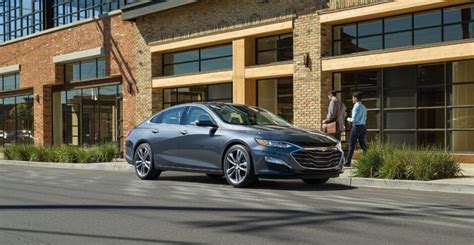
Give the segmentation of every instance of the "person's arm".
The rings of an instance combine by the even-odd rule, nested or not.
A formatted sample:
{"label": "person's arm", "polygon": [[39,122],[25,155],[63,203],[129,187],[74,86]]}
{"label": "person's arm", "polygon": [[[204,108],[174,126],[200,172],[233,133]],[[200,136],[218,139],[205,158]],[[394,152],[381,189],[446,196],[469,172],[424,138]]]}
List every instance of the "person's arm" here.
{"label": "person's arm", "polygon": [[324,123],[329,123],[335,121],[337,118],[337,114],[336,102],[333,100],[331,100],[329,105],[327,117],[326,118],[323,122]]}
{"label": "person's arm", "polygon": [[356,103],[353,108],[352,110],[352,114],[350,118],[347,118],[348,123],[349,122],[353,122],[359,112],[359,105],[360,104]]}

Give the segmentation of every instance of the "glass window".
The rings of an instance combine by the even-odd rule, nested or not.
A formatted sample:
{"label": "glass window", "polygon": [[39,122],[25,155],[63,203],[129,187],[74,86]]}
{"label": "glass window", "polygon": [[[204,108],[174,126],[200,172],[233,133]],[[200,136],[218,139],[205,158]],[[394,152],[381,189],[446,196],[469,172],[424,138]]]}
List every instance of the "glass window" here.
{"label": "glass window", "polygon": [[448,110],[448,126],[449,128],[458,129],[474,129],[474,108],[453,108]]}
{"label": "glass window", "polygon": [[232,45],[230,44],[216,46],[199,49],[184,51],[175,53],[165,54],[163,56],[163,75],[166,76],[176,75],[192,73],[225,69],[232,69]]}
{"label": "glass window", "polygon": [[167,110],[161,113],[150,121],[154,122],[152,123],[167,124],[178,125],[181,123],[181,119],[183,115],[184,111],[184,107],[179,107],[181,108],[176,108]]}
{"label": "glass window", "polygon": [[432,65],[423,65],[419,66],[419,71],[418,69],[419,76],[419,80],[418,84],[419,86],[434,85],[444,85],[445,73],[445,65],[443,64],[436,64]]}
{"label": "glass window", "polygon": [[415,132],[386,132],[384,135],[385,138],[387,142],[398,143],[398,144],[415,145],[416,143],[416,141]]}
{"label": "glass window", "polygon": [[445,88],[443,87],[436,87],[432,88],[422,88],[418,90],[417,99],[418,103],[418,107],[427,107],[440,106],[444,106],[445,104]]}
{"label": "glass window", "polygon": [[199,50],[190,50],[192,51],[187,51],[169,54],[164,54],[164,63],[165,65],[170,64],[174,64],[193,61],[199,60]]}
{"label": "glass window", "polygon": [[230,83],[226,83],[228,84],[210,85],[208,87],[208,101],[215,101],[232,102],[232,84]]}
{"label": "glass window", "polygon": [[416,105],[416,91],[414,90],[387,90],[389,91],[385,91],[384,97],[385,95],[384,106],[386,108],[396,108],[411,107],[415,107]]}
{"label": "glass window", "polygon": [[456,152],[474,152],[474,143],[473,145],[472,140],[474,137],[474,131],[451,131],[453,132],[448,132],[448,149],[449,149]]}
{"label": "glass window", "polygon": [[444,144],[445,140],[445,132],[443,131],[419,131],[417,134],[417,145],[421,146],[432,147],[436,147],[440,149],[444,149],[445,148]]}
{"label": "glass window", "polygon": [[188,125],[196,125],[198,121],[208,120],[213,121],[214,121],[207,111],[206,113],[206,111],[204,109],[197,107],[190,107],[186,117],[186,121],[185,124]]}
{"label": "glass window", "polygon": [[358,41],[358,51],[363,51],[378,50],[383,48],[382,44],[383,46],[382,36],[370,36],[372,37],[367,37],[359,38]]}
{"label": "glass window", "polygon": [[223,46],[212,47],[210,48],[205,48],[201,49],[201,59],[206,59],[217,58],[225,56],[231,56],[232,54],[232,46],[230,45],[225,45]]}
{"label": "glass window", "polygon": [[99,78],[106,76],[106,62],[104,58],[95,59],[87,60],[66,64],[64,65],[65,75],[65,82],[75,82],[82,81]]}
{"label": "glass window", "polygon": [[416,128],[425,129],[441,129],[445,128],[445,112],[444,108],[438,108],[436,109],[421,109],[417,110],[417,121],[418,127]]}
{"label": "glass window", "polygon": [[415,88],[416,84],[417,76],[417,67],[415,66],[411,66],[407,67],[393,68],[384,69],[384,87],[387,88]]}
{"label": "glass window", "polygon": [[441,25],[441,10],[437,10],[433,11],[425,12],[422,13],[414,14],[414,25],[415,29],[429,27],[434,26]]}
{"label": "glass window", "polygon": [[203,86],[199,86],[187,87],[164,89],[163,92],[163,107],[166,108],[175,105],[183,103],[194,102],[213,101],[226,102],[232,102],[232,83],[226,83],[222,84],[211,85]]}
{"label": "glass window", "polygon": [[2,84],[0,84],[0,88],[4,87],[3,88],[2,90],[6,91],[7,90],[11,90],[18,89],[19,87],[19,74],[17,73],[15,74],[3,75],[0,75],[0,82],[2,82]]}
{"label": "glass window", "polygon": [[415,129],[415,111],[413,110],[402,110],[398,111],[386,111],[384,115],[384,121],[385,129]]}
{"label": "glass window", "polygon": [[17,96],[0,98],[0,135],[2,136],[0,140],[0,146],[4,146],[17,143],[32,143],[34,138],[33,137],[33,100],[31,95],[23,95]]}
{"label": "glass window", "polygon": [[53,143],[57,145],[63,144],[74,145],[91,145],[109,142],[114,142],[120,145],[122,133],[122,106],[121,85],[112,85],[99,87],[67,90],[54,92],[52,96],[53,101],[52,105],[53,109],[52,119],[53,127]]}
{"label": "glass window", "polygon": [[[467,139],[462,133],[474,132],[474,67],[474,60],[461,61],[390,68],[368,71],[356,71],[333,74],[333,90],[336,90],[337,95],[346,106],[352,106],[350,91],[359,91],[363,92],[363,102],[368,109],[367,129],[382,140],[414,144],[421,146],[451,147],[459,152],[473,150],[467,144]],[[383,76],[383,84],[379,87],[375,81],[380,81]],[[380,97],[383,103],[378,103]]]}
{"label": "glass window", "polygon": [[257,102],[258,106],[266,109],[276,114],[289,122],[293,121],[293,78],[280,78],[278,79],[273,79],[261,80],[257,81]]}
{"label": "glass window", "polygon": [[411,14],[384,18],[338,26],[333,27],[333,55],[338,55],[373,50],[403,47],[408,46],[474,38],[474,23],[473,16],[474,8],[471,4]]}
{"label": "glass window", "polygon": [[284,120],[276,115],[268,111],[258,107],[254,107],[243,105],[221,104],[216,104],[214,105],[210,105],[210,107],[221,119],[227,123],[231,124],[242,125],[268,125],[285,126],[283,127],[289,126],[289,123]]}
{"label": "glass window", "polygon": [[384,38],[385,44],[385,48],[394,48],[407,46],[411,46],[412,44],[412,32],[410,31],[404,31],[406,32],[402,32],[387,34],[385,34]]}
{"label": "glass window", "polygon": [[382,23],[381,19],[376,21],[360,22],[358,25],[358,36],[366,36],[380,34],[382,33]]}
{"label": "glass window", "polygon": [[257,39],[257,64],[265,64],[282,61],[293,60],[293,34],[287,34],[281,35],[262,38]]}
{"label": "glass window", "polygon": [[385,28],[385,32],[396,32],[410,30],[412,27],[412,15],[406,15],[402,16],[389,18],[386,18],[384,21]]}

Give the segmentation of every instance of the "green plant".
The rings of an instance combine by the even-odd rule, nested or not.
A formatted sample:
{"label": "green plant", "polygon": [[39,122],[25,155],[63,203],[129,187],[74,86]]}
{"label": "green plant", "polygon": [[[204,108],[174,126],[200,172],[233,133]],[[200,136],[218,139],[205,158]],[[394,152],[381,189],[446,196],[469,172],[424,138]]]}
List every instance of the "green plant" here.
{"label": "green plant", "polygon": [[8,146],[4,150],[5,159],[13,160],[32,161],[60,162],[73,163],[90,163],[111,161],[118,156],[118,148],[116,144],[110,144],[83,147],[71,146],[49,146],[47,147],[37,146],[30,144],[23,145],[21,144]]}
{"label": "green plant", "polygon": [[459,164],[455,162],[452,155],[443,151],[439,148],[434,147],[416,148],[412,146],[402,145],[398,145],[390,143],[377,143],[370,146],[368,151],[362,155],[355,165],[355,176],[360,177],[370,177],[392,179],[425,180],[431,180],[445,178],[451,178],[459,175],[461,171]]}

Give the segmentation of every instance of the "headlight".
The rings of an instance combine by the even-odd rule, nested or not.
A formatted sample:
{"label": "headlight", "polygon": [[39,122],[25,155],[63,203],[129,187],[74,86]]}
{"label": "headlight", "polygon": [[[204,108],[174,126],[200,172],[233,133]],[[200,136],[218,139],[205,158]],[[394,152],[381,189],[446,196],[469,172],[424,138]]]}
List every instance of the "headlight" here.
{"label": "headlight", "polygon": [[255,139],[258,144],[264,146],[268,147],[281,148],[286,149],[294,146],[294,145],[287,142],[281,141],[270,140],[260,139]]}

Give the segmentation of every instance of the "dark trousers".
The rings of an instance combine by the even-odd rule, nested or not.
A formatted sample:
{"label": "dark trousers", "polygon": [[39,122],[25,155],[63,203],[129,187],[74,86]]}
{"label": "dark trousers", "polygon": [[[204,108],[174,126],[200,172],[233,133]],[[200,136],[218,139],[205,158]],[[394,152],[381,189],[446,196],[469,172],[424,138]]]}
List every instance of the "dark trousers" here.
{"label": "dark trousers", "polygon": [[349,150],[348,155],[346,161],[346,165],[350,165],[354,151],[356,147],[357,141],[358,141],[361,147],[364,152],[367,150],[366,141],[365,142],[366,136],[366,131],[367,133],[366,126],[364,125],[354,125],[352,128],[349,139]]}

